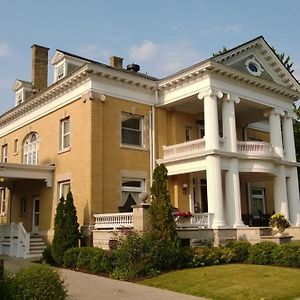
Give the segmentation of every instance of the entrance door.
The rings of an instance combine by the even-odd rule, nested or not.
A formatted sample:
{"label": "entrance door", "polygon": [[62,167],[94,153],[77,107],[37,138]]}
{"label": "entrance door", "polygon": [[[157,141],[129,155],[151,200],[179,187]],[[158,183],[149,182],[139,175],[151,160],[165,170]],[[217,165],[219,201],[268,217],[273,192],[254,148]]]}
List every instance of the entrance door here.
{"label": "entrance door", "polygon": [[33,200],[33,215],[32,232],[34,234],[38,234],[39,232],[39,221],[40,205],[40,201],[39,197],[34,197]]}
{"label": "entrance door", "polygon": [[194,177],[192,180],[193,184],[192,199],[193,199],[192,204],[191,211],[195,213],[201,213],[208,212],[207,197],[207,186],[206,179],[202,179],[199,177]]}
{"label": "entrance door", "polygon": [[251,190],[251,214],[255,216],[260,216],[265,213],[266,208],[265,207],[265,190],[264,188],[252,187]]}

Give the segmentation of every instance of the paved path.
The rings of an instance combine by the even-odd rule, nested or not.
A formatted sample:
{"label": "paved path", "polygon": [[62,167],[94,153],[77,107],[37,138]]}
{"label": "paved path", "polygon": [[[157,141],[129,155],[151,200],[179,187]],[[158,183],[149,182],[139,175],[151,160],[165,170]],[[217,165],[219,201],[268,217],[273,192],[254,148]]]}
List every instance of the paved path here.
{"label": "paved path", "polygon": [[[204,298],[195,297],[155,288],[144,286],[137,284],[115,280],[94,275],[82,273],[65,269],[59,269],[67,285],[69,295],[68,299],[73,300],[120,300],[186,300],[199,300]],[[11,272],[16,272],[21,268],[30,266],[31,262],[27,260],[14,258],[0,255],[0,259],[4,259],[5,269]]]}

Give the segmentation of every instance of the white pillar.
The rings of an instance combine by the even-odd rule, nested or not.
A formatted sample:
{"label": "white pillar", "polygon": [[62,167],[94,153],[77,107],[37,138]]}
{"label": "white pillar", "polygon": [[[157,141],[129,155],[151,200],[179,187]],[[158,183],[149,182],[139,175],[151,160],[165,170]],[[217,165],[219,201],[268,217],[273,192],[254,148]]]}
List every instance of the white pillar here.
{"label": "white pillar", "polygon": [[213,90],[208,90],[198,94],[198,99],[204,99],[204,117],[205,139],[205,146],[206,150],[216,149],[220,149],[219,143],[220,145],[219,128],[218,117],[217,98],[222,98],[223,96],[222,92],[217,92]]}
{"label": "white pillar", "polygon": [[282,130],[283,132],[283,143],[285,151],[285,156],[286,160],[296,162],[295,144],[294,137],[293,127],[293,123],[292,119],[294,114],[292,113],[286,112],[283,118]]}
{"label": "white pillar", "polygon": [[238,159],[234,158],[230,160],[229,170],[225,174],[225,182],[226,204],[226,210],[227,224],[231,227],[237,228],[235,227],[245,226],[242,220],[241,209],[240,185],[239,175]]}
{"label": "white pillar", "polygon": [[206,170],[207,188],[208,208],[208,212],[214,214],[212,228],[220,228],[225,226],[224,215],[223,195],[222,192],[222,183],[221,170],[220,157],[215,155],[208,155],[206,158]]}
{"label": "white pillar", "polygon": [[283,213],[288,220],[289,220],[289,209],[287,195],[287,188],[285,170],[285,166],[283,165],[279,165],[277,169],[277,173],[274,180],[274,188],[275,212],[278,213]]}
{"label": "white pillar", "polygon": [[296,226],[300,226],[300,208],[299,191],[298,176],[296,167],[292,167],[290,172],[290,176],[287,181],[287,187],[289,200],[290,216],[290,221],[292,225]]}
{"label": "white pillar", "polygon": [[270,142],[273,147],[275,152],[279,157],[283,158],[282,134],[281,129],[281,116],[283,115],[283,111],[274,108],[265,113],[265,116],[269,116],[270,134]]}
{"label": "white pillar", "polygon": [[234,96],[231,94],[227,94],[223,99],[222,110],[223,132],[224,144],[224,148],[226,151],[235,152],[237,151],[237,143],[236,128],[235,107],[235,103],[239,103],[240,99],[238,97]]}

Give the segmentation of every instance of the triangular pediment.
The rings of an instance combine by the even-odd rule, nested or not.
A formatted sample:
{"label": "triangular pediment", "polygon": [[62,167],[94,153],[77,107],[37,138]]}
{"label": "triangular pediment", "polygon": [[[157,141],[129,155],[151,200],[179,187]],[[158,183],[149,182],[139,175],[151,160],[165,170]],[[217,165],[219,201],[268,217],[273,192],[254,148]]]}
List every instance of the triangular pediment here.
{"label": "triangular pediment", "polygon": [[54,65],[61,61],[64,57],[64,54],[59,51],[56,51],[52,59],[51,60],[51,64]]}
{"label": "triangular pediment", "polygon": [[240,72],[245,72],[246,74],[272,82],[290,89],[300,91],[300,85],[293,75],[287,70],[281,61],[276,55],[269,45],[264,39],[263,37],[259,37],[251,41],[212,58],[212,60],[225,65]]}
{"label": "triangular pediment", "polygon": [[13,90],[16,91],[17,91],[23,87],[28,88],[28,89],[32,87],[32,83],[30,82],[18,79],[16,80],[15,81],[13,86]]}

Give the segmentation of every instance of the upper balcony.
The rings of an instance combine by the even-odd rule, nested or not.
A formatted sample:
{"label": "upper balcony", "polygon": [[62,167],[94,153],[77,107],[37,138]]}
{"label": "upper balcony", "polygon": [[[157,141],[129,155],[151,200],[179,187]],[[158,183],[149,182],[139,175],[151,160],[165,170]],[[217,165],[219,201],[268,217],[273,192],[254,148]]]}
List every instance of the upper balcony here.
{"label": "upper balcony", "polygon": [[[201,138],[203,139],[198,139],[191,141],[163,147],[163,159],[169,161],[173,159],[180,159],[190,157],[205,155],[207,151],[206,152],[205,145],[205,138]],[[265,142],[249,141],[237,141],[237,155],[244,155],[247,157],[259,157],[264,158],[277,157],[273,149],[270,144]],[[220,150],[224,152],[224,139],[220,138]]]}

